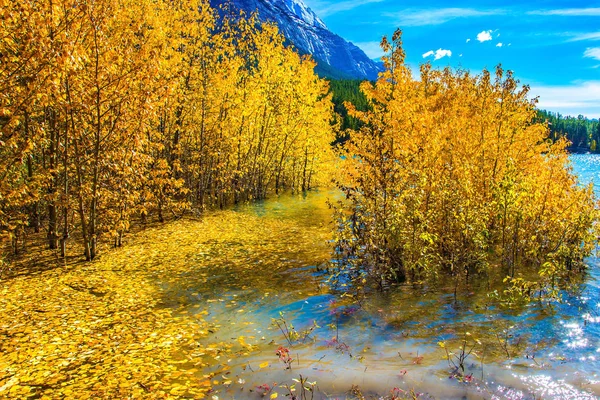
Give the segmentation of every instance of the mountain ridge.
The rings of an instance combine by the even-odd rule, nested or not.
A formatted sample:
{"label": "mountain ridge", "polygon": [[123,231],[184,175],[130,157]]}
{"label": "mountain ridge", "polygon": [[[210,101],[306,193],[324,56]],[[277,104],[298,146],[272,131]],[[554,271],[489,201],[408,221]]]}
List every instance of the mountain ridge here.
{"label": "mountain ridge", "polygon": [[277,24],[281,32],[290,43],[302,54],[310,54],[317,63],[316,72],[323,76],[337,79],[341,78],[367,80],[376,80],[379,73],[382,69],[381,65],[372,60],[357,46],[329,30],[324,22],[301,0],[210,0],[211,6],[218,9],[223,5],[227,5],[235,10],[241,10],[247,13],[257,12],[259,20],[263,22],[273,22]]}

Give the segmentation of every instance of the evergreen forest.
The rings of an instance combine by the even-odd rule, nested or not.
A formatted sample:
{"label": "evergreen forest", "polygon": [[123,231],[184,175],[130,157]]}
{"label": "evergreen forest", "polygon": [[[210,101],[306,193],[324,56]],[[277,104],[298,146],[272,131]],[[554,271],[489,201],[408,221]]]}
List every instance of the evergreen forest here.
{"label": "evergreen forest", "polygon": [[598,151],[598,143],[600,143],[600,124],[598,120],[591,120],[579,114],[577,117],[569,116],[564,116],[560,114],[544,110],[540,110],[538,114],[538,121],[547,123],[550,131],[550,135],[553,140],[557,140],[560,138],[566,138],[571,144],[572,150],[586,150],[594,152]]}

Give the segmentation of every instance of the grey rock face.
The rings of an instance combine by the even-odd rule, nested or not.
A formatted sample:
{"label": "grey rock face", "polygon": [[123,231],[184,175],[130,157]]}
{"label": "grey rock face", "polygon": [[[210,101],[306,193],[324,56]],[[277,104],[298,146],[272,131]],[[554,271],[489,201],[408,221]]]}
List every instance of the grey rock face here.
{"label": "grey rock face", "polygon": [[285,37],[290,42],[303,54],[310,54],[318,64],[317,70],[320,74],[335,78],[347,78],[376,80],[378,74],[381,70],[381,65],[372,60],[358,47],[330,31],[322,20],[308,7],[300,0],[210,0],[212,7],[218,7],[224,4],[228,4],[234,8],[250,13],[257,11],[260,21],[275,22]]}

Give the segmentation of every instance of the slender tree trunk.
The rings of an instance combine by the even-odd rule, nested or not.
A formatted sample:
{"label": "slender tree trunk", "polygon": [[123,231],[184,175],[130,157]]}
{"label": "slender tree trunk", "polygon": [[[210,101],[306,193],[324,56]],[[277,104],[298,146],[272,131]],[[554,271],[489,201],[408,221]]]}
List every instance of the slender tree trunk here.
{"label": "slender tree trunk", "polygon": [[[39,201],[35,201],[31,206],[29,222],[29,226],[34,229],[35,233],[39,233],[40,229]],[[27,157],[27,165],[28,181],[31,183],[33,180],[33,155],[29,154]],[[25,137],[29,140],[29,112],[25,111],[24,125],[25,133]]]}
{"label": "slender tree trunk", "polygon": [[306,146],[305,151],[305,153],[303,169],[302,192],[303,191],[304,193],[307,189],[307,174],[308,154],[308,149]]}
{"label": "slender tree trunk", "polygon": [[158,205],[158,214],[159,222],[164,223],[165,221],[163,214],[163,208],[162,201],[159,201],[157,207]]}
{"label": "slender tree trunk", "polygon": [[287,154],[286,150],[287,146],[287,144],[288,134],[286,134],[283,142],[281,156],[279,161],[277,171],[276,170],[275,188],[276,194],[279,194],[280,185],[282,184],[281,179],[283,172],[283,166],[285,158]]}
{"label": "slender tree trunk", "polygon": [[56,113],[54,109],[48,107],[47,111],[50,128],[49,127],[50,138],[48,150],[48,168],[50,172],[50,179],[47,190],[48,198],[48,232],[47,236],[48,244],[48,248],[53,250],[57,248],[57,216],[55,199],[56,189],[56,177],[57,144]]}
{"label": "slender tree trunk", "polygon": [[96,113],[95,118],[94,156],[92,182],[92,197],[90,205],[89,232],[89,241],[90,259],[92,260],[96,258],[97,230],[97,218],[98,198],[100,151],[102,120],[101,99],[102,99],[100,83],[100,69],[99,64],[100,60],[98,34],[97,29],[94,27],[94,44],[95,66],[95,72],[94,70],[96,96],[95,101],[95,109]]}
{"label": "slender tree trunk", "polygon": [[[30,213],[29,226],[33,228],[35,233],[40,233],[40,221],[39,206],[39,202],[35,201],[30,207],[31,208]],[[33,155],[29,154],[27,160],[28,177],[30,181],[33,179]]]}
{"label": "slender tree trunk", "polygon": [[80,162],[82,158],[79,151],[79,147],[76,141],[74,141],[75,159],[76,170],[78,189],[78,211],[80,218],[82,235],[84,247],[84,254],[87,261],[89,261],[93,258],[91,256],[90,241],[87,220],[85,213],[84,205],[84,201],[82,193],[83,187],[83,177]]}
{"label": "slender tree trunk", "polygon": [[[57,149],[58,134],[56,127],[56,111],[50,107],[47,110],[50,125],[49,164],[48,168],[51,172],[51,176],[47,192],[49,196],[48,203],[48,216],[49,220],[48,225],[48,233],[47,237],[48,241],[48,247],[51,249],[57,249],[57,220],[55,198],[56,173]],[[51,25],[49,33],[50,41],[54,46],[54,30]],[[52,15],[54,9],[52,0],[50,0],[50,11]]]}
{"label": "slender tree trunk", "polygon": [[[66,258],[66,246],[69,235],[69,223],[68,219],[69,205],[69,192],[68,167],[69,135],[68,137],[69,125],[69,114],[65,109],[64,147],[63,158],[63,176],[64,184],[63,188],[64,192],[63,205],[63,234],[60,243],[61,257]],[[68,78],[65,81],[65,86],[67,93],[67,98],[70,102],[70,88]],[[70,115],[72,125],[73,123],[72,110]]]}

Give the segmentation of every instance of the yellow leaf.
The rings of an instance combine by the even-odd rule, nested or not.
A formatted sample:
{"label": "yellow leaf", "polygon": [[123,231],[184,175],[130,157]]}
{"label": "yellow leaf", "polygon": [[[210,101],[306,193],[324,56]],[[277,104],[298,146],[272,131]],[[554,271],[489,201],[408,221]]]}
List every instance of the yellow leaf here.
{"label": "yellow leaf", "polygon": [[260,364],[259,367],[259,368],[263,369],[261,368],[265,368],[269,366],[269,362],[264,362]]}
{"label": "yellow leaf", "polygon": [[184,394],[186,390],[186,388],[182,386],[178,385],[176,385],[170,390],[170,394],[172,395],[179,396]]}

